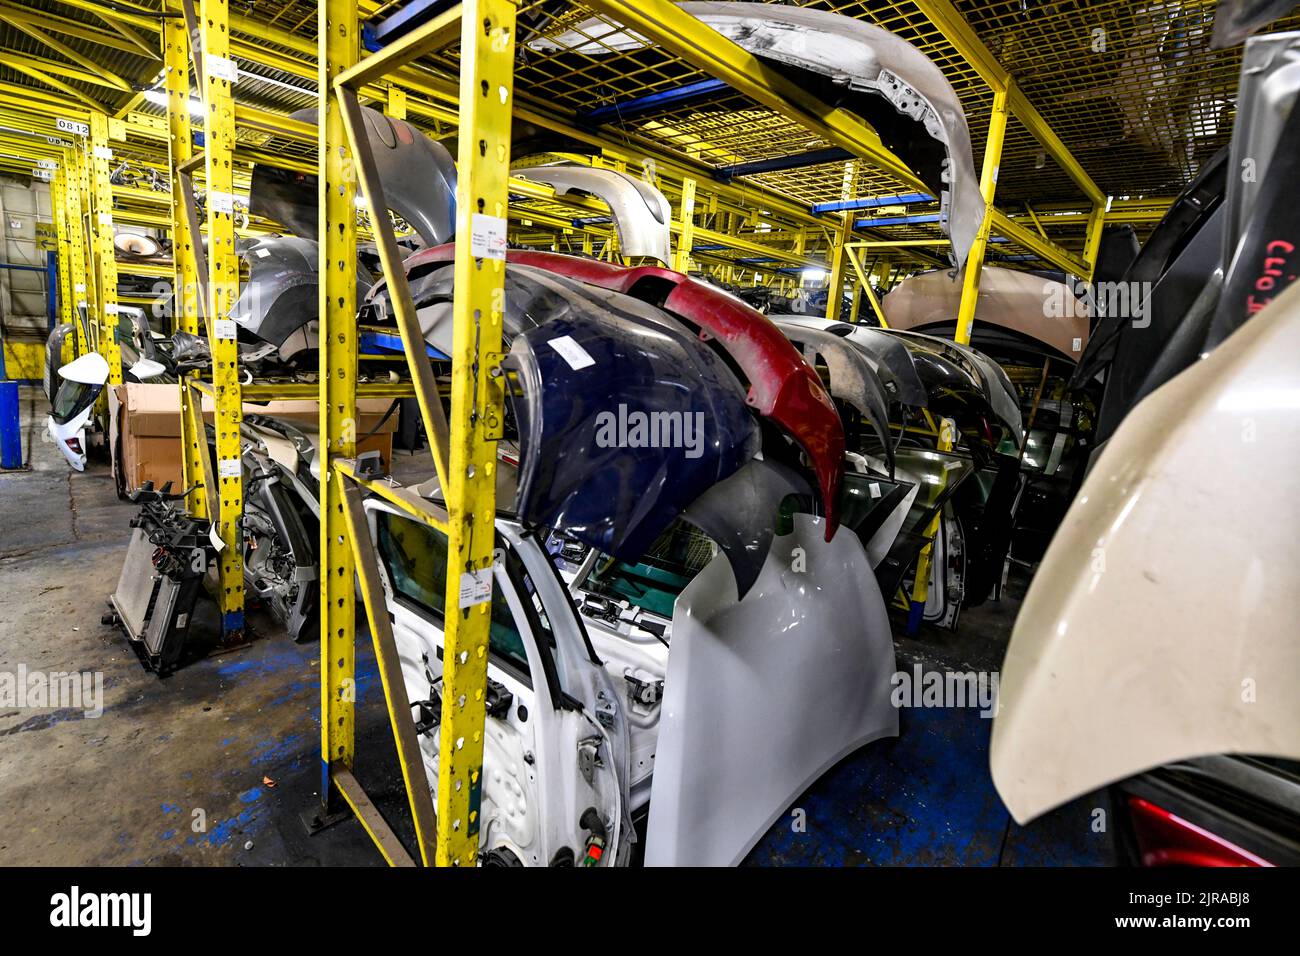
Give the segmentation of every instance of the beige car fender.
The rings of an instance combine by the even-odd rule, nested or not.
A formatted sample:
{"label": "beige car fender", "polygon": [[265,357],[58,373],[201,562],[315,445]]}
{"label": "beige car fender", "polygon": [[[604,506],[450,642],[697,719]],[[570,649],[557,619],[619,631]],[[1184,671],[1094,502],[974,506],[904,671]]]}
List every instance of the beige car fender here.
{"label": "beige car fender", "polygon": [[1300,289],[1297,284],[1207,357],[1154,392],[1133,410],[1100,455],[1047,552],[1024,602],[1006,655],[990,756],[993,782],[1015,819],[1022,823],[1094,789],[1173,761],[1215,754],[1256,754],[1300,760],[1300,591],[1295,582],[1300,559],[1296,498],[1300,459]]}

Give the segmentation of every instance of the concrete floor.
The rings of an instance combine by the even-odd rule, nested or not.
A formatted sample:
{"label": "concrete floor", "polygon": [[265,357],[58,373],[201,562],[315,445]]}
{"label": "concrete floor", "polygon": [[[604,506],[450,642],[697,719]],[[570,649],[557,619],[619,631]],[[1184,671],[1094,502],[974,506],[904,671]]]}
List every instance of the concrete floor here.
{"label": "concrete floor", "polygon": [[[93,461],[85,473],[73,473],[44,435],[45,401],[40,389],[23,389],[24,431],[30,443],[29,471],[0,473],[0,581],[0,671],[95,671],[104,675],[104,714],[90,719],[79,710],[0,710],[0,865],[382,865],[358,823],[350,820],[309,838],[298,815],[317,806],[319,782],[319,686],[316,644],[294,645],[265,614],[249,612],[258,639],[243,649],[205,656],[162,681],[145,672],[119,632],[98,622],[121,567],[133,506],[117,499],[106,463]],[[794,803],[807,815],[803,830],[779,819],[746,861],[754,865],[848,864],[1098,865],[1113,859],[1108,838],[1091,832],[1091,810],[1105,798],[1083,798],[1025,829],[1013,825],[992,787],[986,764],[990,723],[971,710],[905,709],[899,739],[875,742],[837,765]],[[369,641],[358,641],[358,776],[396,830],[410,840],[400,783]],[[966,613],[958,635],[933,630],[899,642],[899,667],[997,669],[1016,602],[1009,600]],[[215,638],[217,618],[210,602],[201,602],[201,627]]]}

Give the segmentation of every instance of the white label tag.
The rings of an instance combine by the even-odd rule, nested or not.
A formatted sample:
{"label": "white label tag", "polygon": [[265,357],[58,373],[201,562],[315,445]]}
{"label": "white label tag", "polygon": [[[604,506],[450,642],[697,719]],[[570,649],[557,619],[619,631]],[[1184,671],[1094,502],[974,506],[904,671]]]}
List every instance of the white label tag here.
{"label": "white label tag", "polygon": [[1076,337],[1072,339],[1072,351],[1077,352],[1081,351],[1082,345],[1081,338]]}
{"label": "white label tag", "polygon": [[213,522],[210,528],[209,539],[218,554],[224,550],[225,542],[220,536],[217,522]]}
{"label": "white label tag", "polygon": [[482,604],[491,600],[493,584],[493,571],[490,567],[477,571],[471,571],[463,572],[460,577],[459,594],[459,608],[464,609]]}
{"label": "white label tag", "polygon": [[110,227],[113,225],[112,213],[102,212],[98,214],[98,225]]}
{"label": "white label tag", "polygon": [[506,259],[507,222],[505,218],[478,213],[473,213],[471,221],[471,254],[476,258]]}
{"label": "white label tag", "polygon": [[75,283],[74,289],[76,293],[83,293],[86,291],[86,287],[84,283]]}
{"label": "white label tag", "polygon": [[241,464],[239,459],[222,459],[219,463],[218,473],[220,478],[238,478],[241,474]]}
{"label": "white label tag", "polygon": [[104,308],[105,314],[111,315],[115,315],[119,314],[119,306],[115,303],[105,303]]}
{"label": "white label tag", "polygon": [[34,168],[32,171],[32,177],[39,180],[46,181],[51,181],[53,176],[52,172],[50,170],[41,168]]}
{"label": "white label tag", "polygon": [[22,226],[21,220],[15,219],[9,219],[9,225],[11,229],[16,230],[20,229]]}
{"label": "white label tag", "polygon": [[873,482],[869,484],[869,490],[871,498],[880,498],[881,496],[880,484]]}
{"label": "white label tag", "polygon": [[236,199],[234,194],[217,191],[210,191],[208,194],[208,202],[211,210],[220,213],[233,213]]}
{"label": "white label tag", "polygon": [[260,258],[267,258],[270,254],[268,250],[264,248],[260,248],[256,250],[256,255]]}
{"label": "white label tag", "polygon": [[213,324],[213,329],[214,337],[218,339],[228,339],[232,340],[237,338],[238,327],[236,322],[231,319],[216,319]]}
{"label": "white label tag", "polygon": [[228,81],[233,84],[237,82],[238,76],[238,67],[233,59],[219,57],[208,53],[204,58],[205,73],[209,76]]}
{"label": "white label tag", "polygon": [[61,131],[76,134],[74,135],[87,136],[90,132],[90,128],[88,124],[62,118],[58,118],[56,122],[56,127]]}
{"label": "white label tag", "polygon": [[110,147],[99,145],[93,147],[93,155],[97,158],[108,160],[113,160],[113,152]]}
{"label": "white label tag", "polygon": [[53,169],[57,168],[57,163],[52,160],[37,160],[37,166],[44,169]]}
{"label": "white label tag", "polygon": [[579,370],[594,365],[595,361],[586,350],[569,336],[561,336],[549,341],[549,345],[563,357],[573,370]]}

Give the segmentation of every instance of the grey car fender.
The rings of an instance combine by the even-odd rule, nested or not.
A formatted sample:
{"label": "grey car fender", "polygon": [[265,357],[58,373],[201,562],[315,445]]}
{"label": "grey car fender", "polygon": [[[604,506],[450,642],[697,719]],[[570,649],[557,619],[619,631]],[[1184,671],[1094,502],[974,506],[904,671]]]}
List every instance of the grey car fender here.
{"label": "grey car fender", "polygon": [[656,258],[665,265],[671,264],[670,239],[671,208],[668,201],[660,190],[648,183],[620,171],[572,164],[560,164],[511,170],[513,176],[551,185],[558,196],[576,191],[590,194],[607,203],[618,235],[620,253],[625,256]]}

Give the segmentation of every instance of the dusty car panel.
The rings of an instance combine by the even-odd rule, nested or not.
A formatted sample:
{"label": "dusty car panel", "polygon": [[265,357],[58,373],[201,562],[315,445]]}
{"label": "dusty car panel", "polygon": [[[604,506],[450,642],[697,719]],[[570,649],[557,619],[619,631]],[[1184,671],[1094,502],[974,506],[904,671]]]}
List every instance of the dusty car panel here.
{"label": "dusty car panel", "polygon": [[738,597],[743,599],[758,578],[770,551],[778,514],[785,499],[792,495],[811,497],[811,487],[797,472],[778,463],[756,458],[747,463],[732,476],[715,485],[691,503],[683,516],[715,541],[726,554],[736,581]]}
{"label": "dusty car panel", "polygon": [[[389,208],[410,226],[427,246],[447,241],[455,231],[456,166],[449,151],[406,121],[389,117],[368,107],[362,108],[366,132]],[[249,213],[276,221],[301,237],[318,236],[318,181],[315,175],[293,172],[258,163],[253,167]],[[291,113],[291,119],[315,124],[319,119],[316,106]]]}
{"label": "dusty car panel", "polygon": [[[1300,759],[1300,644],[1294,638],[1300,598],[1293,581],[1300,545],[1288,515],[1300,459],[1296,355],[1300,354],[1300,288],[1293,288],[1206,358],[1155,391],[1129,414],[1096,462],[1048,550],[1022,606],[1003,667],[1000,707],[993,731],[990,760],[994,784],[1016,820],[1024,822],[1082,793],[1169,762],[1210,754],[1243,753]],[[1262,502],[1282,509],[1276,520],[1260,521]],[[1208,484],[1239,491],[1212,495]]]}
{"label": "dusty car panel", "polygon": [[[989,326],[1006,329],[1047,346],[1061,357],[1076,363],[1087,346],[1090,325],[1087,308],[1076,306],[1077,298],[1065,284],[1025,272],[988,265],[982,269],[979,295],[974,318],[976,333]],[[930,331],[938,327],[955,327],[961,299],[962,282],[948,271],[937,270],[906,278],[880,301],[891,329]]]}
{"label": "dusty car panel", "polygon": [[804,328],[820,329],[845,338],[857,345],[873,364],[892,401],[914,408],[924,407],[927,402],[926,390],[917,372],[911,353],[901,341],[880,329],[804,315],[773,314],[768,316],[774,321]]}
{"label": "dusty car panel", "polygon": [[[249,274],[230,313],[230,318],[255,337],[275,345],[283,359],[288,359],[302,349],[317,347],[313,323],[318,319],[318,277],[319,249],[317,241],[295,237],[269,237],[255,240],[240,250],[248,265]],[[372,285],[370,276],[358,263],[357,280],[358,295],[364,295]]]}
{"label": "dusty car panel", "polygon": [[[1019,404],[1014,388],[1001,368],[980,353],[947,340],[925,334],[890,329],[887,333],[903,342],[912,354],[917,370],[925,386],[931,411],[954,418],[964,430],[972,426],[971,415],[980,418],[987,414],[1001,424],[1018,443],[1024,435]],[[985,436],[991,443],[997,444],[991,432]]]}
{"label": "dusty car panel", "polygon": [[[838,412],[814,370],[769,319],[735,297],[679,273],[656,267],[629,267],[546,252],[508,250],[507,261],[530,266],[648,301],[698,328],[702,340],[716,339],[745,375],[749,390],[747,404],[779,425],[808,454],[817,478],[819,496],[828,517],[827,534],[833,534],[838,524],[836,509],[845,443],[843,427]],[[453,244],[421,251],[405,260],[408,273],[418,274],[440,262],[450,262],[455,253]],[[383,287],[376,286],[373,299]]]}
{"label": "dusty car panel", "polygon": [[[942,226],[951,239],[955,266],[962,267],[983,218],[984,207],[974,166],[967,121],[959,99],[939,67],[913,45],[881,28],[857,19],[803,7],[741,2],[681,2],[676,5],[755,56],[826,78],[832,86],[862,94],[850,106],[879,132],[885,144],[916,169],[919,178],[940,196]],[[593,56],[645,46],[643,37],[603,20],[591,20],[579,24],[570,32],[529,42],[539,49],[567,49]]]}
{"label": "dusty car panel", "polygon": [[618,314],[575,295],[570,312],[515,336],[506,365],[517,372],[521,394],[513,399],[522,450],[517,505],[524,520],[563,529],[596,549],[624,558],[636,558],[692,500],[751,460],[760,448],[758,424],[746,405],[743,387],[715,353],[666,315],[654,320],[627,312]]}
{"label": "dusty car panel", "polygon": [[[889,700],[894,651],[885,606],[860,543],[854,535],[840,534],[825,542],[821,519],[796,514],[792,534],[777,539],[754,588],[739,602],[728,561],[719,555],[703,569],[679,596],[674,613],[647,833],[647,865],[732,865],[739,862],[797,795],[841,757],[875,739],[898,734],[898,713]],[[826,588],[817,582],[854,581],[853,588]],[[790,561],[793,549],[802,549],[806,567]]]}
{"label": "dusty car panel", "polygon": [[892,474],[893,464],[893,448],[889,438],[887,405],[888,401],[885,389],[873,366],[855,345],[838,336],[826,331],[778,323],[778,327],[794,342],[803,348],[805,359],[812,363],[819,355],[826,365],[828,376],[828,388],[832,397],[848,403],[869,421],[884,450],[887,468]]}
{"label": "dusty car panel", "polygon": [[651,184],[619,171],[571,164],[530,167],[512,170],[514,176],[549,184],[561,195],[576,191],[592,194],[608,204],[617,231],[620,253],[625,256],[656,258],[665,265],[671,264],[670,227],[671,208],[664,194]]}

